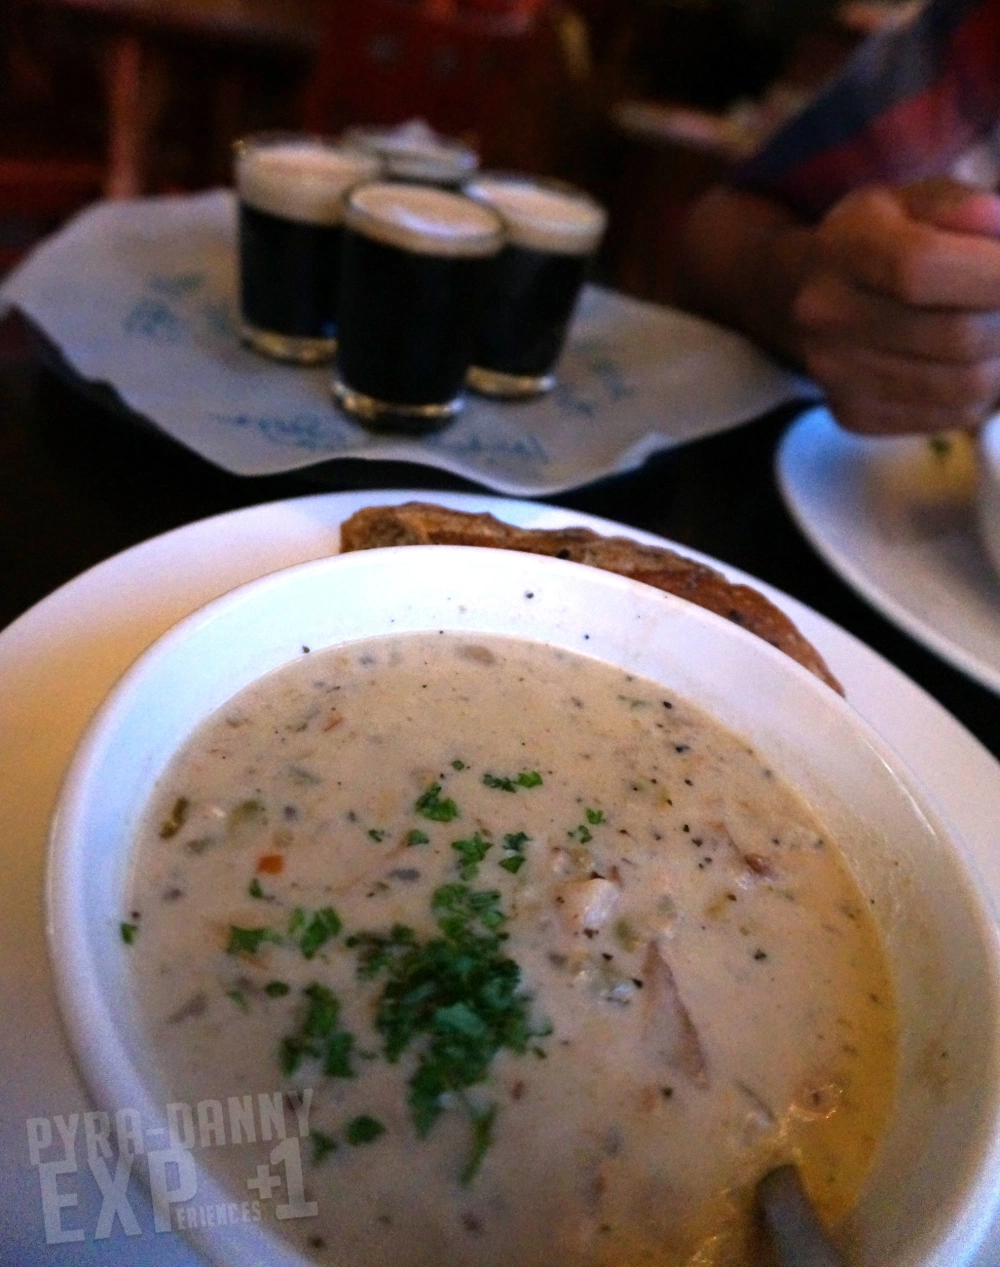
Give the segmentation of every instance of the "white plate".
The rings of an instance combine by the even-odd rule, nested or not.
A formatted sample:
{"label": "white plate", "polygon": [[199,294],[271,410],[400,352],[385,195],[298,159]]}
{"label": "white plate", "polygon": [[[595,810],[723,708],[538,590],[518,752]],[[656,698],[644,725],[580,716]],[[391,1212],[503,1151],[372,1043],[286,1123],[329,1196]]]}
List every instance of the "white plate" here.
{"label": "white plate", "polygon": [[[93,1238],[101,1202],[80,1138],[75,1153],[79,1171],[52,1177],[63,1199],[77,1197],[78,1204],[61,1209],[63,1227],[84,1230],[83,1241],[46,1244],[39,1171],[29,1165],[26,1119],[83,1112],[89,1107],[60,1027],[45,946],[42,910],[44,850],[48,822],[63,773],[84,726],[104,695],[135,657],[178,619],[235,586],[285,566],[337,552],[340,522],[364,504],[398,502],[420,494],[389,492],[322,495],[256,507],[181,528],[110,559],[58,590],[0,634],[0,844],[3,866],[0,888],[0,1176],[0,1262],[23,1266],[75,1264],[163,1267],[192,1267],[196,1261],[179,1234],[153,1234],[151,1211],[129,1190],[143,1235],[127,1238],[117,1221],[106,1240]],[[934,700],[855,638],[794,600],[759,584],[817,645],[846,689],[849,700],[900,753],[965,840],[995,900],[1000,898],[1000,861],[995,824],[1000,821],[1000,764]],[[602,521],[538,504],[434,492],[433,500],[460,509],[491,511],[522,526],[554,527],[580,523],[658,544],[657,538]],[[999,1227],[979,1260],[981,1267],[1000,1261]],[[732,580],[753,580],[724,567]]]}
{"label": "white plate", "polygon": [[927,438],[871,439],[851,435],[839,428],[825,409],[813,409],[796,422],[782,442],[776,467],[784,499],[803,533],[834,570],[890,620],[935,653],[988,688],[1000,694],[1000,582],[979,539],[975,520],[973,472],[969,464],[961,460],[949,471],[948,460],[936,457]]}

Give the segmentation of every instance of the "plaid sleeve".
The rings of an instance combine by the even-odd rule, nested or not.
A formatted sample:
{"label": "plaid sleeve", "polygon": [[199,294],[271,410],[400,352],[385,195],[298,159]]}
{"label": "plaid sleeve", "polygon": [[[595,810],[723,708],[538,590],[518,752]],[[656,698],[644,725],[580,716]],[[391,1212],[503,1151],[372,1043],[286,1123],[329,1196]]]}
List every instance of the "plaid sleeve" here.
{"label": "plaid sleeve", "polygon": [[809,105],[731,176],[731,184],[779,199],[808,220],[815,220],[852,188],[873,181],[904,181],[944,172],[964,149],[991,131],[1000,118],[1000,0],[932,0],[915,21],[902,29],[881,33],[864,42],[842,70]]}

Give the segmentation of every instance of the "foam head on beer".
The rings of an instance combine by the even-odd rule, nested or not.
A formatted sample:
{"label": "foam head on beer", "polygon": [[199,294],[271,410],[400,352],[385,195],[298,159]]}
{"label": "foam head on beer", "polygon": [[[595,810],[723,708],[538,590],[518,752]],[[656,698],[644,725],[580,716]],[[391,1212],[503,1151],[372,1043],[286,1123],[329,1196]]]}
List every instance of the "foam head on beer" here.
{"label": "foam head on beer", "polygon": [[469,196],[495,208],[505,220],[507,244],[531,250],[571,255],[589,255],[597,246],[605,229],[607,217],[603,208],[582,192],[552,183],[535,181],[529,177],[499,174],[482,176],[468,183],[465,188]]}
{"label": "foam head on beer", "polygon": [[353,186],[376,177],[382,169],[379,160],[372,155],[338,147],[319,138],[290,137],[238,148],[236,158],[236,182],[240,201],[257,210],[302,223],[331,226],[342,221],[344,195]]}
{"label": "foam head on beer", "polygon": [[503,227],[498,215],[489,208],[461,195],[431,187],[381,182],[355,189],[346,202],[344,226],[381,244],[417,254],[462,258],[486,257],[496,253],[503,241]]}

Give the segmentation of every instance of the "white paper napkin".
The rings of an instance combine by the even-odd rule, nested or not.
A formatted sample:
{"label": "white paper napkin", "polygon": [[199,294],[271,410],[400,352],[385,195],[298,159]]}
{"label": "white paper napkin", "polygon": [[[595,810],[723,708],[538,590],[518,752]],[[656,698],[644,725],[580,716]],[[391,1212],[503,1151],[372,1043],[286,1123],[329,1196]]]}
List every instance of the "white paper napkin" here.
{"label": "white paper napkin", "polygon": [[201,456],[236,475],[280,473],[339,458],[404,460],[441,468],[506,494],[547,495],[638,466],[651,453],[734,426],[786,402],[816,396],[812,384],[780,369],[742,338],[707,322],[593,286],[586,288],[559,371],[560,384],[552,394],[527,403],[501,404],[470,396],[464,414],[444,431],[420,439],[369,434],[339,411],[331,399],[329,369],[288,368],[241,347],[235,331],[235,199],[229,190],[203,194],[100,204],[86,211],[38,248],[0,287],[0,311],[16,305],[41,329],[82,377],[112,385],[126,404]]}

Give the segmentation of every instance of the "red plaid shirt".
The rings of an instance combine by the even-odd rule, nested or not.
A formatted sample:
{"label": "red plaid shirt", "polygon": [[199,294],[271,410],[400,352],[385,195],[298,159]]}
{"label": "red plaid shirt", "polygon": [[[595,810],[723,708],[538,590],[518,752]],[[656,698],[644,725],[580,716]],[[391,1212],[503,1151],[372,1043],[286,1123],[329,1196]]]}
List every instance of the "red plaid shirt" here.
{"label": "red plaid shirt", "polygon": [[909,26],[870,37],[824,90],[733,175],[732,184],[779,199],[810,221],[817,219],[849,190],[872,181],[904,181],[947,172],[964,151],[993,132],[1000,123],[1000,0],[933,0]]}

